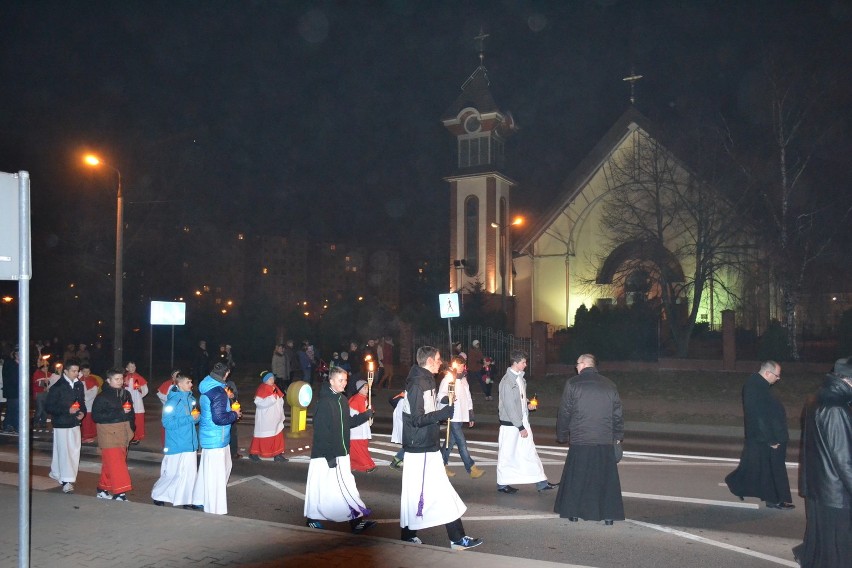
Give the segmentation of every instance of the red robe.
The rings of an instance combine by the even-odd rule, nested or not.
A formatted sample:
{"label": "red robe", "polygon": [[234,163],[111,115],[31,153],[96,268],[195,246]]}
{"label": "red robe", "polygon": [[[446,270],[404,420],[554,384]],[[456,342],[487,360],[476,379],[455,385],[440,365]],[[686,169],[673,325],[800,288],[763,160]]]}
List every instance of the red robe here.
{"label": "red robe", "polygon": [[277,430],[282,426],[284,418],[283,405],[280,401],[283,397],[282,393],[276,386],[265,383],[261,383],[256,392],[255,399],[256,408],[255,417],[255,431],[249,451],[250,455],[255,455],[266,458],[274,457],[285,452],[285,441],[283,429]]}
{"label": "red robe", "polygon": [[[92,418],[92,409],[87,407],[87,412],[81,423],[81,439],[86,442],[91,442],[97,437],[97,428]],[[95,388],[99,389],[100,384],[92,374],[86,377],[81,377],[84,381],[84,389],[89,390]]]}
{"label": "red robe", "polygon": [[[369,451],[369,439],[350,439],[350,454],[351,470],[356,471],[369,471],[377,466],[371,457]],[[367,411],[367,397],[360,394],[355,394],[349,400],[349,404],[350,408],[360,414]],[[363,427],[369,428],[368,424],[364,424]],[[362,425],[355,428],[362,428]]]}

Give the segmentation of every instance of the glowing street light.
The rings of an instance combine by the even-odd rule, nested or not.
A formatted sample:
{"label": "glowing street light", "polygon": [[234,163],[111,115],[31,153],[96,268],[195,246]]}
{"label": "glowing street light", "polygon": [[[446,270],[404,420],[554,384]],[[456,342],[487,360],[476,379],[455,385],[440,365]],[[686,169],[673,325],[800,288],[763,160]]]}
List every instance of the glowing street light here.
{"label": "glowing street light", "polygon": [[499,230],[499,252],[500,258],[499,269],[501,281],[501,309],[505,315],[506,309],[506,256],[507,252],[506,239],[507,227],[523,225],[524,219],[521,217],[517,217],[507,225],[496,222],[491,222],[490,226]]}
{"label": "glowing street light", "polygon": [[114,171],[117,175],[116,214],[116,236],[115,269],[114,279],[115,283],[114,302],[114,332],[113,341],[114,359],[113,363],[116,368],[122,368],[123,358],[123,249],[123,202],[121,174],[117,168],[103,161],[94,154],[88,154],[83,157],[83,162],[90,167],[97,167],[104,166]]}

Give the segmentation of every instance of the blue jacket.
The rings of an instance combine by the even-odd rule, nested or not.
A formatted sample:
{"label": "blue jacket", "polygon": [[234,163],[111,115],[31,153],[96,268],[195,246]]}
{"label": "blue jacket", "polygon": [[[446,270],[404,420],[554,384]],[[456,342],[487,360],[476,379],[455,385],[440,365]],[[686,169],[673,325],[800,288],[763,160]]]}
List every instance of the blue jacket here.
{"label": "blue jacket", "polygon": [[161,422],[165,430],[165,442],[163,453],[169,455],[196,451],[199,446],[199,438],[196,426],[199,420],[192,417],[191,413],[192,409],[197,407],[197,402],[190,392],[180,391],[176,386],[172,386],[167,394],[167,399],[163,409]]}
{"label": "blue jacket", "polygon": [[199,386],[200,398],[200,430],[199,435],[201,447],[205,449],[215,449],[229,446],[231,425],[238,419],[237,413],[230,410],[230,401],[224,389],[225,385],[209,375],[202,380]]}

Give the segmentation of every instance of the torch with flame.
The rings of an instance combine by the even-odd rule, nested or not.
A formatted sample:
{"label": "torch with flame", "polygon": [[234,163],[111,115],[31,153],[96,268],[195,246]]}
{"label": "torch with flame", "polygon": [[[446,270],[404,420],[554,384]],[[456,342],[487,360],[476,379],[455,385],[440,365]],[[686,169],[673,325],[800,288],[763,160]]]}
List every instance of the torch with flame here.
{"label": "torch with flame", "polygon": [[[454,403],[455,397],[456,379],[455,375],[452,371],[448,371],[447,376],[449,378],[447,395],[448,397],[448,406],[452,406]],[[450,437],[451,433],[451,420],[448,419],[447,424],[447,429],[445,447],[449,448]]]}
{"label": "torch with flame", "polygon": [[[368,403],[367,408],[370,409],[372,408],[371,396],[372,392],[372,386],[374,379],[374,372],[375,364],[370,354],[366,354],[365,360],[367,363],[368,372],[367,373],[368,397]],[[372,416],[369,421],[369,422],[372,427],[373,421]]]}

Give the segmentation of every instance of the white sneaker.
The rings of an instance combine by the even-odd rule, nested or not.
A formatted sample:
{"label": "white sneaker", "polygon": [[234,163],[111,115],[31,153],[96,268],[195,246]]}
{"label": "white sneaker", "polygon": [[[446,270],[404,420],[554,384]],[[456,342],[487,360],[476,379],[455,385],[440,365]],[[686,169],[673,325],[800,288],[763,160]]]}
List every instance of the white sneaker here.
{"label": "white sneaker", "polygon": [[417,538],[416,536],[408,539],[403,539],[403,542],[405,542],[417,544],[422,544],[422,540],[418,537]]}
{"label": "white sneaker", "polygon": [[127,502],[128,500],[125,494],[126,493],[121,493],[112,497],[113,500],[124,502]]}
{"label": "white sneaker", "polygon": [[64,482],[62,485],[62,491],[67,494],[72,493],[73,493],[74,489],[74,485],[72,483],[68,482]]}
{"label": "white sneaker", "polygon": [[96,497],[99,499],[113,499],[113,495],[108,491],[104,490],[98,490]]}

